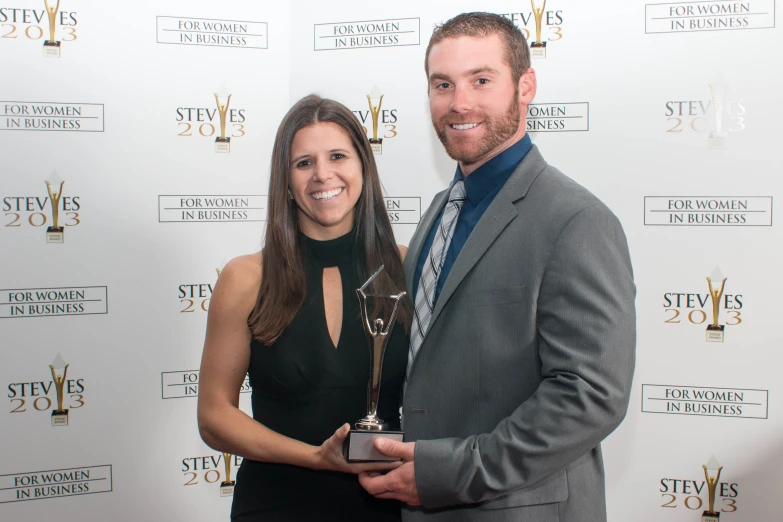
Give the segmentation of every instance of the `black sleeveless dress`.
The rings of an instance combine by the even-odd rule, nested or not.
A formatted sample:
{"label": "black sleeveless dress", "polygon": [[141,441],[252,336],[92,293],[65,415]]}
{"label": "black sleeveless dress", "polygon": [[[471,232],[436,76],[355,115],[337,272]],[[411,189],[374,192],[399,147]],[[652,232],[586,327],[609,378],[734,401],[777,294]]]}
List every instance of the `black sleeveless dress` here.
{"label": "black sleeveless dress", "polygon": [[[268,346],[252,341],[249,374],[252,391],[253,418],[267,427],[289,437],[318,446],[331,436],[345,422],[352,424],[367,414],[366,396],[370,354],[360,317],[356,289],[362,285],[355,267],[357,256],[363,256],[352,233],[330,241],[316,241],[299,233],[305,259],[307,289],[304,303],[295,318],[273,345]],[[348,521],[357,520],[392,521],[400,519],[400,504],[395,501],[375,499],[360,486],[357,475],[326,471],[318,471],[290,465],[266,463],[244,459],[238,472],[231,514],[233,522]],[[407,341],[402,327],[398,324],[392,332],[385,356],[378,412],[393,431],[399,429],[399,408],[407,359]],[[322,278],[324,267],[339,267],[343,294],[342,328],[337,348],[333,343],[328,332],[325,316]]]}

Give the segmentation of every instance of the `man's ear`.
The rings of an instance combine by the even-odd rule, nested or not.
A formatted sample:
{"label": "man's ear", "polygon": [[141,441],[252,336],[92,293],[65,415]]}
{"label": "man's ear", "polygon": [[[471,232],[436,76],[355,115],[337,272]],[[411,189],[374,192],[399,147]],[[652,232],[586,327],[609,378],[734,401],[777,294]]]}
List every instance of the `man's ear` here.
{"label": "man's ear", "polygon": [[530,104],[535,97],[537,88],[537,83],[535,71],[532,67],[529,67],[520,77],[518,85],[520,104],[526,106]]}

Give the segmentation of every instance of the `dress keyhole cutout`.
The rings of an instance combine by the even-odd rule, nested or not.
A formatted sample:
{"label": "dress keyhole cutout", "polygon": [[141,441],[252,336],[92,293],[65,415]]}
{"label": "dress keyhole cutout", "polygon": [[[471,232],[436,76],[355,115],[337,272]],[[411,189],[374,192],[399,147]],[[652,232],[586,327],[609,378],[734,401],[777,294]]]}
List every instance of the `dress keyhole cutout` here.
{"label": "dress keyhole cutout", "polygon": [[343,293],[341,277],[338,267],[329,267],[323,269],[323,285],[324,309],[328,332],[335,350],[337,348],[341,334],[343,314]]}

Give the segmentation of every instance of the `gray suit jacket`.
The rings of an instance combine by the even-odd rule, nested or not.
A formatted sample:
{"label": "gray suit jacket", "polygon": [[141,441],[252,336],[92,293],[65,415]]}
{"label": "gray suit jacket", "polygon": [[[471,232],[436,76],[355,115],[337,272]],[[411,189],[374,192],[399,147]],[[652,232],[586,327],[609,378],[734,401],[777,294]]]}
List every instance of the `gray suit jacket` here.
{"label": "gray suit jacket", "polygon": [[[554,522],[601,522],[606,520],[603,464],[599,443],[622,422],[628,404],[635,357],[635,289],[626,238],[618,220],[600,200],[547,163],[534,145],[495,198],[470,235],[445,282],[423,343],[412,365],[403,403],[405,439],[415,442],[415,472],[422,508],[403,508],[403,520]],[[405,264],[407,289],[412,292],[414,270],[427,234],[448,199],[446,191],[437,194],[411,241]]]}

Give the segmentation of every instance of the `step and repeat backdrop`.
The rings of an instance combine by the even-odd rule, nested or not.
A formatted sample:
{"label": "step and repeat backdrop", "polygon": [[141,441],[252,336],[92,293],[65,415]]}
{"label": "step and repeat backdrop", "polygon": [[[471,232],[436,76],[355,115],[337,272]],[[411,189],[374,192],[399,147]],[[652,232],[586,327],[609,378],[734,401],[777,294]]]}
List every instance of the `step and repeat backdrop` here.
{"label": "step and repeat backdrop", "polygon": [[[609,521],[697,522],[708,507],[711,480],[722,522],[779,521],[783,428],[779,306],[783,242],[773,203],[783,188],[781,152],[783,34],[777,26],[776,0],[664,2],[482,1],[368,3],[303,0],[276,3],[184,1],[116,3],[81,0],[11,0],[0,4],[0,204],[0,379],[6,402],[0,414],[0,519],[17,522],[103,520],[228,520],[233,481],[242,458],[212,450],[200,440],[196,420],[200,356],[212,288],[221,268],[230,259],[263,246],[270,155],[276,128],[291,103],[314,91],[351,107],[372,139],[397,242],[407,244],[434,194],[445,187],[455,170],[431,128],[422,60],[434,25],[464,11],[486,10],[508,16],[535,44],[533,61],[540,87],[527,116],[527,130],[548,161],[601,197],[618,214],[628,235],[638,289],[638,363],[627,418],[605,443]],[[240,406],[250,413],[250,385],[244,383]]]}

